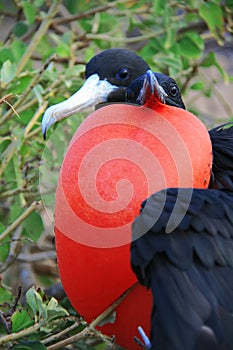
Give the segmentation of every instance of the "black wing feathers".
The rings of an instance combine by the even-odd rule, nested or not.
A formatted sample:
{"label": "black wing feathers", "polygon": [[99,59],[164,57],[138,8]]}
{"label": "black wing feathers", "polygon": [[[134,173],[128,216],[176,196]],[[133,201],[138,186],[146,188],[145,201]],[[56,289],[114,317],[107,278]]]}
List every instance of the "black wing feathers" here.
{"label": "black wing feathers", "polygon": [[212,143],[213,155],[213,161],[212,178],[210,184],[210,188],[222,189],[226,189],[233,190],[233,123],[228,123],[223,125],[222,125],[213,129],[209,131],[210,138]]}
{"label": "black wing feathers", "polygon": [[[211,189],[205,190],[194,189],[190,195],[190,189],[168,189],[152,195],[144,204],[140,215],[133,224],[133,238],[138,237],[131,245],[131,261],[132,267],[138,278],[144,285],[151,288],[154,296],[154,309],[152,315],[152,344],[154,349],[171,350],[201,350],[208,343],[211,349],[233,349],[233,294],[233,193]],[[170,233],[165,233],[172,216],[172,222],[177,222],[177,227]],[[178,221],[175,217],[178,212]],[[179,217],[182,212],[184,217]],[[151,218],[156,218],[153,223]],[[140,237],[141,232],[145,234]]]}

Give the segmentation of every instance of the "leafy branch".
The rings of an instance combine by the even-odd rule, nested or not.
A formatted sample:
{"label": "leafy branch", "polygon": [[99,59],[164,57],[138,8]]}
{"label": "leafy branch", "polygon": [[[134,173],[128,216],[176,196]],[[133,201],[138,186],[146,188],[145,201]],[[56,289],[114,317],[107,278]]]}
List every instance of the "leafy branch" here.
{"label": "leafy branch", "polygon": [[[55,298],[51,298],[48,302],[47,300],[43,301],[43,294],[37,291],[33,288],[29,289],[26,295],[27,305],[22,309],[15,310],[17,304],[19,300],[19,295],[16,299],[12,308],[11,322],[12,328],[15,332],[6,335],[0,338],[0,346],[5,346],[10,343],[14,343],[21,339],[25,339],[29,336],[34,335],[40,332],[50,333],[54,331],[53,335],[46,336],[41,340],[41,344],[45,344],[54,343],[46,348],[49,350],[55,350],[64,348],[64,347],[87,337],[95,337],[99,338],[111,347],[113,339],[103,335],[94,328],[107,318],[133,289],[136,287],[137,283],[124,293],[111,305],[102,313],[88,325],[82,318],[69,315],[67,311],[59,305]],[[72,324],[57,332],[55,330],[60,325],[67,321],[72,322]],[[69,336],[70,332],[75,330],[79,333]],[[9,310],[8,312],[5,312],[5,316],[10,314]]]}

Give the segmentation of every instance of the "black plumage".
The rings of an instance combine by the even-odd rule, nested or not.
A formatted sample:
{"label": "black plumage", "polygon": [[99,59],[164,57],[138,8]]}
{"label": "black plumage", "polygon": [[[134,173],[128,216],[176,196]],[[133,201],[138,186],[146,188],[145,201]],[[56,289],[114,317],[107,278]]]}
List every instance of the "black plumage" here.
{"label": "black plumage", "polygon": [[[217,343],[215,349],[232,349],[233,343],[233,217],[233,193],[211,189],[207,190],[195,189],[167,189],[159,192],[150,197],[143,205],[140,216],[133,223],[133,242],[131,246],[131,261],[133,269],[141,283],[152,290],[154,298],[154,308],[152,312],[152,329],[151,338],[153,349],[196,350],[202,349],[201,345],[209,335],[209,348],[214,349],[211,344]],[[179,214],[183,214],[183,218],[179,224],[174,210],[175,204],[179,207]],[[166,233],[167,227],[171,224],[170,220],[177,225],[171,233]],[[156,217],[156,222],[153,223],[152,217]],[[147,233],[141,236],[142,231]],[[163,210],[159,216],[162,206]]]}
{"label": "black plumage", "polygon": [[212,145],[213,154],[212,177],[210,183],[210,188],[224,189],[233,190],[233,123],[228,123],[217,127],[209,131],[211,141]]}

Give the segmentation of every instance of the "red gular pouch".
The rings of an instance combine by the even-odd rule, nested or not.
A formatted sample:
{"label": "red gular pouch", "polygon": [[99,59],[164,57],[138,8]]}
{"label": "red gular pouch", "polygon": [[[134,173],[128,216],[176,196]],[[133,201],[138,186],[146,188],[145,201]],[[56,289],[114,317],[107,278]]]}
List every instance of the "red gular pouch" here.
{"label": "red gular pouch", "polygon": [[138,283],[130,265],[131,224],[140,211],[141,202],[155,192],[168,187],[187,187],[208,188],[212,161],[211,143],[206,128],[193,114],[175,107],[165,105],[151,96],[143,107],[126,104],[113,104],[99,109],[87,117],[77,130],[66,153],[60,173],[56,196],[55,221],[56,244],[59,270],[62,283],[69,299],[76,310],[89,322],[98,316],[126,291],[137,283],[136,287],[129,293],[115,311],[115,321],[98,328],[103,334],[114,335],[117,343],[128,349],[138,349],[138,345],[133,340],[133,336],[137,335],[137,326],[142,326],[146,333],[150,334],[150,319],[152,303],[151,293]]}

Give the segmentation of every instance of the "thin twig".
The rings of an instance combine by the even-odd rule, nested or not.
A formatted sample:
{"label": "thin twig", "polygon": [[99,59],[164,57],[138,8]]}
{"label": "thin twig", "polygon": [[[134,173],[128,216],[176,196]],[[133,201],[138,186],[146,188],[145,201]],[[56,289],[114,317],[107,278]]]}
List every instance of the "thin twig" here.
{"label": "thin twig", "polygon": [[30,214],[36,210],[37,210],[42,207],[42,202],[40,201],[36,201],[32,203],[29,208],[26,209],[13,223],[7,227],[5,231],[0,235],[0,243],[13,231],[27,218]]}
{"label": "thin twig", "polygon": [[0,198],[9,198],[9,197],[18,195],[20,193],[25,193],[29,192],[29,194],[32,190],[32,188],[23,188],[17,187],[19,188],[15,188],[11,190],[8,190],[4,192],[0,193]]}
{"label": "thin twig", "polygon": [[58,10],[58,7],[62,1],[63,0],[58,0],[53,2],[50,8],[46,17],[41,23],[39,28],[36,32],[33,38],[28,46],[26,51],[23,56],[17,68],[16,75],[17,76],[19,75],[27,63],[32,54],[35,50],[42,37],[45,35],[56,14]]}
{"label": "thin twig", "polygon": [[129,0],[118,0],[113,2],[112,2],[107,5],[102,6],[93,8],[93,9],[87,11],[80,14],[75,15],[67,16],[64,18],[58,18],[53,20],[53,25],[58,25],[68,23],[77,20],[92,16],[93,15],[94,15],[97,13],[104,12],[112,8],[121,3],[126,3],[131,1]]}
{"label": "thin twig", "polygon": [[27,254],[22,253],[18,255],[17,260],[20,261],[27,262],[29,263],[36,262],[40,261],[41,262],[44,260],[51,259],[55,260],[56,258],[56,252],[53,250],[49,251],[47,251],[35,253]]}
{"label": "thin twig", "polygon": [[191,69],[191,71],[187,74],[186,79],[180,90],[181,90],[181,93],[185,93],[183,92],[186,91],[188,85],[191,80],[196,74],[198,71],[198,65],[196,64],[195,63]]}
{"label": "thin twig", "polygon": [[46,100],[38,109],[32,118],[27,125],[24,132],[24,138],[27,138],[27,136],[32,128],[35,124],[39,118],[44,112],[48,105],[48,103]]}
{"label": "thin twig", "polygon": [[[19,162],[18,155],[17,155],[12,158],[13,168],[14,166],[15,176],[16,186],[19,187],[24,187],[25,181],[20,170],[19,169]],[[19,202],[20,207],[25,208],[27,203],[25,198],[24,197],[24,193],[20,192],[18,196]]]}
{"label": "thin twig", "polygon": [[34,97],[30,96],[26,96],[30,98],[29,99],[27,102],[27,99],[25,99],[24,104],[19,106],[18,110],[17,110],[19,114],[26,110],[29,110],[32,106],[38,102],[38,100],[36,96]]}
{"label": "thin twig", "polygon": [[37,127],[39,128],[34,129],[29,133],[25,136],[25,140],[28,140],[40,133],[42,133],[41,128],[41,126]]}
{"label": "thin twig", "polygon": [[0,178],[2,174],[6,167],[9,163],[14,155],[15,155],[17,147],[17,141],[15,136],[12,136],[12,140],[11,143],[10,143],[2,154],[1,156],[2,160],[1,164],[0,165]]}
{"label": "thin twig", "polygon": [[80,322],[75,322],[75,323],[63,330],[55,334],[52,334],[54,335],[48,337],[41,341],[42,344],[46,344],[51,342],[54,341],[58,340],[60,338],[71,331],[80,326]]}
{"label": "thin twig", "polygon": [[84,328],[82,331],[75,335],[67,339],[65,339],[57,343],[47,347],[47,350],[52,350],[63,349],[65,346],[77,341],[86,337],[90,336],[94,336],[95,334],[87,327],[88,328]]}
{"label": "thin twig", "polygon": [[0,339],[0,346],[3,346],[12,341],[14,341],[27,336],[31,334],[36,333],[40,328],[40,324],[38,323],[34,324],[34,325],[23,330],[18,332],[19,333],[12,333],[8,335],[4,336],[1,338]]}
{"label": "thin twig", "polygon": [[0,324],[6,332],[8,334],[10,334],[11,331],[10,330],[9,322],[7,322],[7,320],[5,318],[4,314],[0,309]]}
{"label": "thin twig", "polygon": [[[18,108],[22,103],[28,96],[34,87],[38,82],[40,80],[41,76],[43,73],[47,68],[50,63],[54,59],[55,55],[52,55],[45,63],[41,70],[38,73],[33,79],[32,81],[24,92],[17,100],[13,106],[14,110],[17,110]],[[0,120],[0,126],[6,122],[12,115],[13,113],[13,109],[10,109]],[[28,102],[31,104],[32,104],[32,102]],[[35,103],[37,100],[36,98]]]}
{"label": "thin twig", "polygon": [[22,288],[20,285],[18,288],[18,292],[15,298],[14,304],[11,306],[9,310],[4,313],[4,315],[5,317],[12,316],[15,311],[21,297],[22,292]]}
{"label": "thin twig", "polygon": [[[41,327],[41,324],[37,322],[34,325],[20,331],[16,333],[12,333],[7,335],[0,338],[0,349],[3,349],[2,345],[3,346],[9,343],[28,336],[35,333],[38,333]],[[61,322],[61,318],[59,318],[54,320],[49,324],[51,324],[55,326]],[[73,320],[74,319],[73,316],[70,316],[66,318],[69,320]],[[66,319],[65,317],[64,320]]]}
{"label": "thin twig", "polygon": [[9,93],[11,94],[8,94],[4,96],[0,99],[0,104],[6,103],[11,109],[12,107],[13,112],[19,117],[19,115],[12,105],[12,104],[8,102],[9,99],[16,96],[19,97],[17,96],[19,95],[15,94]]}
{"label": "thin twig", "polygon": [[91,322],[90,327],[90,328],[95,327],[104,320],[107,316],[113,312],[116,308],[135,288],[138,284],[138,282],[137,281],[134,285],[129,288],[115,301],[102,313],[98,316],[97,317],[96,319]]}
{"label": "thin twig", "polygon": [[150,39],[150,38],[154,38],[163,34],[165,31],[166,30],[162,29],[155,32],[152,32],[138,36],[126,38],[120,37],[114,37],[108,34],[86,34],[85,37],[86,38],[89,40],[97,40],[95,39],[113,42],[123,42],[128,44],[131,43],[135,43]]}
{"label": "thin twig", "polygon": [[[14,262],[19,254],[21,250],[22,245],[22,241],[21,236],[23,231],[22,226],[19,226],[14,230],[12,238],[8,243],[10,243],[10,248],[7,259],[6,260],[2,265],[0,263],[0,273],[2,273],[8,269]],[[2,243],[5,244],[6,242]]]}
{"label": "thin twig", "polygon": [[103,321],[107,316],[113,312],[116,308],[125,298],[127,296],[133,291],[138,284],[138,282],[136,282],[133,286],[128,289],[114,302],[102,313],[93,320],[87,328],[77,334],[74,335],[57,343],[52,345],[47,348],[49,350],[55,350],[63,348],[66,346],[75,342],[78,340],[82,339],[85,337],[93,335],[98,335],[100,333],[95,330],[95,327]]}

